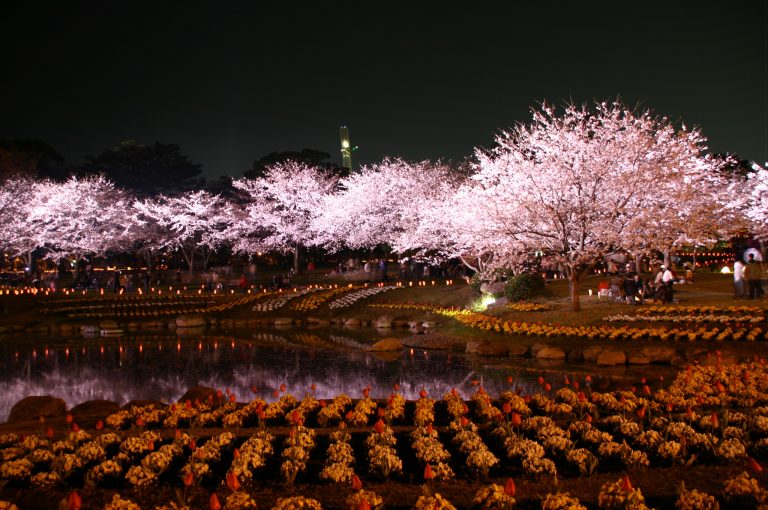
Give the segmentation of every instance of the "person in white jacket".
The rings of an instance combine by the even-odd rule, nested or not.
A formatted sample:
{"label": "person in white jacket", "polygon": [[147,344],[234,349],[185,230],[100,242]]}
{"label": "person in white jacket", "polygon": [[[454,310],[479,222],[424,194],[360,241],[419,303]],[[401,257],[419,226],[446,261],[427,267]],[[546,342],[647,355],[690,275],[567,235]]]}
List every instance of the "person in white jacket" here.
{"label": "person in white jacket", "polygon": [[736,258],[734,260],[733,276],[734,284],[734,299],[743,299],[745,296],[744,277],[744,273],[745,265],[740,259]]}

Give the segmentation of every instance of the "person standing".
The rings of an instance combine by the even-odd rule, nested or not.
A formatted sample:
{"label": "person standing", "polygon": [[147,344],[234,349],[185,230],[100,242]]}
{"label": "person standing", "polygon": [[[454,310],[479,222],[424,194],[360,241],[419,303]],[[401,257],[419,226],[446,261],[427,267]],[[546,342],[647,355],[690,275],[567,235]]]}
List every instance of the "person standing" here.
{"label": "person standing", "polygon": [[733,276],[734,282],[734,299],[743,299],[745,296],[744,280],[745,272],[745,265],[740,259],[736,258],[734,260]]}
{"label": "person standing", "polygon": [[754,254],[749,254],[749,259],[744,272],[744,279],[747,281],[749,290],[749,299],[753,299],[756,297],[761,297],[765,294],[761,284],[762,274],[762,269],[760,263],[755,259]]}

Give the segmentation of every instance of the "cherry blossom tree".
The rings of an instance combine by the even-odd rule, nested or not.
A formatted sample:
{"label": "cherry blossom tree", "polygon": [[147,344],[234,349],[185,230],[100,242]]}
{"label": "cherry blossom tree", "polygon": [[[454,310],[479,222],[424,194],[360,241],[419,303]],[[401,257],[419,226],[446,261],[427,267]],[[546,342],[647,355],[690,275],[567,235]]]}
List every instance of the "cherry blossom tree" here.
{"label": "cherry blossom tree", "polygon": [[294,256],[294,272],[301,272],[300,255],[302,247],[313,243],[314,237],[313,225],[325,198],[337,189],[338,177],[316,167],[302,163],[289,161],[268,167],[264,176],[254,179],[244,178],[233,182],[233,186],[243,192],[247,198],[247,202],[243,209],[235,217],[228,235],[235,251],[249,253],[264,251],[292,252]]}
{"label": "cherry blossom tree", "polygon": [[30,213],[36,202],[43,195],[39,191],[45,188],[46,181],[37,181],[33,179],[24,177],[13,177],[4,181],[0,186],[0,238],[2,243],[1,248],[12,255],[22,257],[27,267],[31,268],[33,251],[46,243],[39,234],[40,227],[36,224],[37,220]]}
{"label": "cherry blossom tree", "polygon": [[194,269],[196,255],[202,256],[202,268],[206,267],[211,253],[217,250],[223,243],[224,233],[229,227],[233,217],[232,206],[219,196],[201,190],[189,192],[173,197],[162,196],[157,199],[136,200],[133,204],[133,224],[138,232],[144,230],[152,235],[145,246],[145,250],[167,248],[180,250],[189,268],[190,276]]}
{"label": "cherry blossom tree", "polygon": [[85,255],[101,256],[110,251],[116,251],[125,249],[125,221],[129,208],[129,201],[127,195],[104,176],[72,177],[62,183],[43,181],[37,183],[34,198],[28,211],[28,217],[38,241],[38,245],[47,248],[46,258],[57,260],[73,254],[77,262]]}
{"label": "cherry blossom tree", "polygon": [[[600,103],[591,108],[568,105],[561,114],[547,104],[535,112],[531,123],[500,134],[496,139],[497,147],[489,152],[477,150],[478,170],[464,192],[476,209],[470,216],[465,210],[457,212],[476,222],[477,235],[489,249],[501,249],[505,257],[497,257],[493,263],[500,265],[533,258],[538,251],[551,256],[564,267],[570,286],[572,310],[579,311],[579,285],[583,277],[608,250],[639,245],[657,246],[669,240],[663,236],[657,236],[660,225],[649,225],[648,218],[691,217],[701,202],[711,196],[707,191],[712,184],[698,179],[713,177],[718,169],[714,160],[706,155],[699,131],[678,130],[665,118],[658,118],[649,112],[637,113],[618,103]],[[679,230],[674,239],[692,238],[700,234],[683,221],[674,223]],[[666,210],[659,209],[663,203],[670,204]]]}
{"label": "cherry blossom tree", "polygon": [[750,175],[748,179],[744,184],[741,191],[748,191],[749,201],[744,207],[745,214],[751,223],[752,231],[759,240],[763,242],[768,240],[768,169],[755,165],[756,172]]}
{"label": "cherry blossom tree", "polygon": [[434,245],[422,237],[418,229],[422,216],[450,197],[455,190],[458,177],[445,165],[426,161],[410,163],[400,159],[387,159],[380,163],[363,167],[360,171],[343,178],[339,183],[340,192],[326,195],[314,224],[315,242],[332,249],[344,246],[352,248],[370,248],[382,244],[387,244],[397,251],[431,249]]}

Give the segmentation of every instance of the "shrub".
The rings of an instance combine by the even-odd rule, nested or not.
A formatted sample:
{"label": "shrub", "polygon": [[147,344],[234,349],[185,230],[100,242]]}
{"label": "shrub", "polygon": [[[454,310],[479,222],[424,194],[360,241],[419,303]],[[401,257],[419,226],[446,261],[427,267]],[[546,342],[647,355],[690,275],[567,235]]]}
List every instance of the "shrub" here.
{"label": "shrub", "polygon": [[479,273],[475,273],[469,280],[469,285],[472,290],[479,294],[481,291],[480,289],[483,283],[487,282],[487,279],[482,278]]}
{"label": "shrub", "polygon": [[545,294],[545,280],[539,273],[522,273],[509,279],[505,288],[505,293],[510,301],[523,301],[541,295]]}

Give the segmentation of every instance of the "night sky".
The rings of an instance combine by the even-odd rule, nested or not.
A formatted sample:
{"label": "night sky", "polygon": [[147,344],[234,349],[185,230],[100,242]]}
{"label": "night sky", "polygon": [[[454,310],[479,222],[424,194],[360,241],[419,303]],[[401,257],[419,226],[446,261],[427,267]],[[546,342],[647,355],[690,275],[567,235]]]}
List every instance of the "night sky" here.
{"label": "night sky", "polygon": [[768,1],[690,2],[461,2],[461,8],[435,2],[313,2],[304,6],[296,2],[227,1],[79,2],[59,0],[6,2],[0,16],[0,40],[3,50],[0,138],[45,140],[74,165],[125,140],[180,144],[182,152],[203,165],[206,176],[239,175],[265,153],[310,148],[328,152],[340,163],[338,127],[348,125],[353,144],[361,148],[352,158],[356,165],[380,161],[384,156],[461,161],[477,147],[490,145],[496,132],[530,118],[530,108],[545,99],[556,103],[620,97],[626,102],[702,128],[714,152],[733,152],[744,158],[766,163],[768,154]]}

